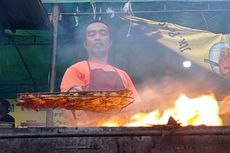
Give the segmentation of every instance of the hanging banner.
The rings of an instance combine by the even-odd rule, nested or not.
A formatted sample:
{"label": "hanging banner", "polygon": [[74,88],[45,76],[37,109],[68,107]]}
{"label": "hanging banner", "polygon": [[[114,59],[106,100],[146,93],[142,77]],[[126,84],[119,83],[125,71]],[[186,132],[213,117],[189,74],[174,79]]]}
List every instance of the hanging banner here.
{"label": "hanging banner", "polygon": [[137,27],[144,32],[147,36],[155,38],[154,40],[180,55],[185,57],[200,65],[201,66],[222,76],[230,79],[230,51],[229,36],[221,34],[217,34],[206,31],[184,27],[175,24],[164,22],[157,22],[150,20],[132,16],[126,16],[121,18],[130,21],[132,25]]}

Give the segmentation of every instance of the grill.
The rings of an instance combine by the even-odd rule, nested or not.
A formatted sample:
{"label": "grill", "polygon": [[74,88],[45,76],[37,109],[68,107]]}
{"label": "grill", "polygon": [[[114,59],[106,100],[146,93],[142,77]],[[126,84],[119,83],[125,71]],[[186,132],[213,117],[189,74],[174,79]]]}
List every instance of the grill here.
{"label": "grill", "polygon": [[87,153],[218,153],[229,153],[230,147],[229,143],[230,141],[230,127],[226,126],[218,127],[196,126],[197,127],[191,126],[181,128],[171,127],[166,125],[164,126],[159,126],[136,128],[127,128],[123,127],[115,128],[102,127],[94,128],[58,128],[54,127],[50,128],[37,128],[5,129],[1,129],[0,134],[0,144],[1,152],[15,152],[20,153],[31,152],[36,153],[40,152],[47,153],[53,152],[58,153],[72,153],[76,152]]}
{"label": "grill", "polygon": [[[77,152],[86,153],[218,153],[229,153],[230,147],[229,143],[230,141],[230,126],[192,126],[182,127],[171,116],[166,125],[153,125],[150,127],[80,127],[76,128],[58,127],[36,127],[13,129],[9,129],[5,128],[0,131],[0,146],[2,152],[15,152],[19,153],[30,152],[36,153],[39,152],[48,153],[52,152],[59,153],[73,153]],[[78,103],[85,102],[88,97],[87,101],[94,103],[94,101],[99,102],[98,108],[100,108],[105,99],[111,98],[111,101],[107,101],[109,106],[113,106],[114,94],[120,98],[123,94],[122,98],[127,96],[127,92],[112,93],[114,92],[80,92],[76,95],[56,94],[31,94],[31,93],[19,95],[19,99],[25,99],[20,105],[26,107],[34,109],[41,108],[65,108],[67,104],[72,103],[77,106]],[[124,106],[129,105],[129,96],[127,102]],[[119,99],[114,102],[120,102],[123,100]],[[123,108],[123,102],[122,105],[119,109]],[[225,116],[224,122],[227,121]],[[84,101],[80,99],[84,97]],[[87,110],[86,107],[81,107]]]}

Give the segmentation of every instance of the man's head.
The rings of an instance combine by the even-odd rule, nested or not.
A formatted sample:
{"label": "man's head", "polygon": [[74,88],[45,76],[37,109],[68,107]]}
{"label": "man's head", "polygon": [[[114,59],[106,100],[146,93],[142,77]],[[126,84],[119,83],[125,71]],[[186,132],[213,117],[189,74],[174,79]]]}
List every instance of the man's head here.
{"label": "man's head", "polygon": [[107,59],[109,49],[112,43],[110,36],[110,31],[109,26],[105,23],[101,21],[93,21],[88,24],[85,31],[85,40],[84,44],[89,56],[89,58],[98,58],[98,59],[106,57]]}
{"label": "man's head", "polygon": [[0,113],[9,113],[9,110],[10,104],[7,100],[3,99],[0,99]]}

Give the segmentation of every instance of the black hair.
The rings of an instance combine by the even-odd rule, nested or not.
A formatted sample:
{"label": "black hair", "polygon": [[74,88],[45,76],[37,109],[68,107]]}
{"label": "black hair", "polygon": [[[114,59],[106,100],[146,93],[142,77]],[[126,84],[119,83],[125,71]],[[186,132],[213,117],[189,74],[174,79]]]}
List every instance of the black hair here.
{"label": "black hair", "polygon": [[93,20],[89,22],[88,22],[85,27],[84,30],[84,41],[86,37],[86,30],[88,26],[94,23],[101,23],[107,26],[110,38],[111,40],[111,30],[109,24],[104,21],[100,20]]}
{"label": "black hair", "polygon": [[100,20],[94,20],[90,21],[88,24],[87,22],[86,28],[90,25],[94,23],[101,23],[107,26],[109,30],[110,28],[109,24],[104,21]]}
{"label": "black hair", "polygon": [[8,100],[4,99],[0,99],[0,102],[5,109],[6,112],[9,113],[10,104]]}

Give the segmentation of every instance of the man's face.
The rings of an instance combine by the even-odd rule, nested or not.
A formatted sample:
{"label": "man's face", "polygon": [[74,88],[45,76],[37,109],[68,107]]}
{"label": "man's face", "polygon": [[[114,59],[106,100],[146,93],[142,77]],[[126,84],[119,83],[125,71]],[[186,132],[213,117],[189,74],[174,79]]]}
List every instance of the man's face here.
{"label": "man's face", "polygon": [[99,22],[96,22],[89,25],[86,30],[85,45],[86,48],[88,52],[89,56],[97,57],[98,58],[102,57],[107,56],[108,52],[109,49],[111,45],[111,41],[108,27],[104,24]]}

